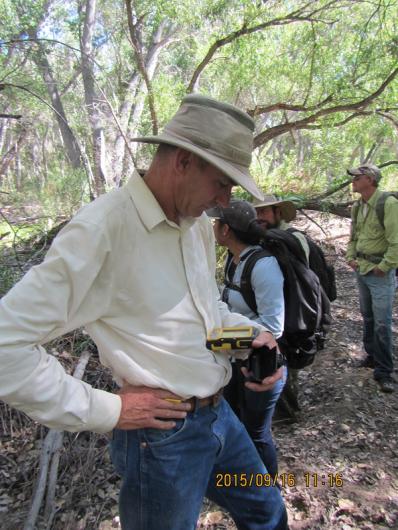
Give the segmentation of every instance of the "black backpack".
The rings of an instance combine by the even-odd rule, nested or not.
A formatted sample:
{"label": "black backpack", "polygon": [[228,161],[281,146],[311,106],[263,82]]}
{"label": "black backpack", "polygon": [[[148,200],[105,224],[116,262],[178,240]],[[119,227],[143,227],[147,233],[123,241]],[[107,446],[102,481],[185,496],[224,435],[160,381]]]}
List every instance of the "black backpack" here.
{"label": "black backpack", "polygon": [[320,246],[315,243],[308,235],[291,227],[286,230],[289,233],[294,234],[294,232],[300,232],[305,237],[309,247],[309,267],[316,273],[325,292],[330,302],[333,302],[337,297],[337,290],[334,267],[327,263],[324,253]]}
{"label": "black backpack", "polygon": [[257,261],[266,256],[274,256],[277,260],[284,277],[284,290],[285,312],[284,333],[278,341],[279,347],[287,359],[287,363],[291,368],[300,369],[313,363],[316,352],[323,348],[326,334],[330,326],[330,302],[321,285],[318,277],[307,265],[305,255],[300,243],[295,236],[278,229],[267,230],[267,234],[262,243],[262,249],[254,249],[243,257],[245,261],[239,286],[232,283],[235,266],[232,260],[232,255],[228,256],[225,271],[225,287],[223,297],[225,299],[228,288],[239,291],[247,305],[257,314],[257,306],[254,293],[251,284],[251,273]]}

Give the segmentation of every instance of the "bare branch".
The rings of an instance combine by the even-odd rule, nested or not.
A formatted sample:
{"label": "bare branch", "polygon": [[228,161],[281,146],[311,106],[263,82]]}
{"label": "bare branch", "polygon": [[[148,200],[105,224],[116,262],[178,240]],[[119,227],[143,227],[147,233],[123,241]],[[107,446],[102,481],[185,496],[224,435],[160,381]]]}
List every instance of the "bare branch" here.
{"label": "bare branch", "polygon": [[265,106],[257,106],[253,109],[247,110],[247,113],[253,117],[263,114],[281,110],[287,111],[300,112],[308,112],[316,110],[322,107],[333,100],[333,95],[329,95],[322,101],[317,104],[312,106],[298,105],[293,105],[280,102],[271,105]]}
{"label": "bare branch", "polygon": [[58,115],[60,119],[65,121],[64,119],[56,109],[44,99],[36,93],[32,91],[28,88],[24,86],[11,83],[4,83],[4,84],[0,86],[0,89],[7,87],[16,88],[25,91],[34,97],[38,99],[48,107],[56,114]]}
{"label": "bare branch", "polygon": [[330,188],[323,193],[311,199],[313,201],[321,201],[341,190],[351,184],[351,179],[349,179],[337,185]]}
{"label": "bare branch", "polygon": [[[40,457],[39,472],[35,487],[35,492],[32,499],[30,510],[24,525],[24,530],[34,530],[36,527],[36,523],[47,487],[47,494],[45,506],[45,517],[48,521],[52,521],[55,511],[54,502],[58,472],[59,457],[63,444],[64,431],[50,429],[45,438],[43,444]],[[86,367],[91,355],[88,351],[84,351],[81,355],[74,371],[73,376],[81,381]]]}
{"label": "bare branch", "polygon": [[380,169],[381,168],[386,167],[390,165],[398,165],[398,160],[390,160],[392,161],[385,162],[378,165]]}
{"label": "bare branch", "polygon": [[[254,146],[257,147],[266,143],[275,137],[295,129],[300,129],[311,128],[311,125],[319,119],[334,113],[345,112],[355,110],[361,111],[372,103],[386,88],[395,78],[398,74],[398,68],[397,66],[375,91],[365,98],[353,103],[337,105],[323,109],[305,118],[291,122],[286,122],[270,128],[257,135],[254,140]],[[321,128],[320,124],[313,126],[313,128]]]}
{"label": "bare branch", "polygon": [[135,25],[133,20],[132,1],[130,0],[125,0],[127,11],[128,25],[130,37],[133,48],[137,66],[144,80],[148,93],[148,101],[151,115],[153,135],[158,133],[158,126],[153,91],[151,83],[145,66],[145,62],[142,53],[142,49],[137,30],[138,21]]}
{"label": "bare branch", "polygon": [[[42,42],[47,42],[55,44],[59,44],[74,51],[78,53],[79,56],[85,53],[81,50],[61,41],[53,39],[41,38],[36,38],[14,39],[7,41],[0,41],[0,47],[5,45],[18,43],[22,44],[29,43],[34,43],[39,44]],[[95,61],[91,56],[90,58],[97,66],[101,68],[101,65]]]}
{"label": "bare branch", "polygon": [[18,119],[22,118],[22,115],[16,114],[6,114],[0,113],[0,118],[7,119]]}
{"label": "bare branch", "polygon": [[135,157],[130,147],[128,139],[122,128],[122,127],[110,102],[108,98],[106,96],[103,90],[99,87],[98,87],[101,94],[108,106],[112,115],[112,116],[125,143],[125,145],[130,155],[132,160],[135,167],[137,166]]}

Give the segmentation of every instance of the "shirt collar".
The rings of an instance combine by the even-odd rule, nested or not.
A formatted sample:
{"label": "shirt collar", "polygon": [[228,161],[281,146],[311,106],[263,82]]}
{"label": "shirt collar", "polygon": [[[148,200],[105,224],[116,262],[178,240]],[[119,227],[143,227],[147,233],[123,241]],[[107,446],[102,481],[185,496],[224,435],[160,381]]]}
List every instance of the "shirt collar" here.
{"label": "shirt collar", "polygon": [[126,186],[140,218],[147,230],[150,231],[161,222],[166,221],[166,217],[161,207],[141,176],[135,170],[133,175]]}
{"label": "shirt collar", "polygon": [[139,216],[142,222],[148,231],[152,231],[156,226],[163,222],[165,222],[171,226],[180,229],[184,231],[190,228],[194,223],[196,219],[192,217],[183,218],[180,222],[180,226],[169,220],[153,194],[146,184],[143,178],[139,175],[137,171],[134,171],[133,175],[126,185],[131,198],[137,210]]}
{"label": "shirt collar", "polygon": [[377,188],[375,191],[366,203],[361,199],[362,204],[366,204],[372,207],[373,208],[375,208],[377,201],[380,195],[380,192]]}
{"label": "shirt collar", "polygon": [[242,262],[252,250],[258,250],[262,249],[261,245],[249,245],[246,247],[240,252],[239,257]]}

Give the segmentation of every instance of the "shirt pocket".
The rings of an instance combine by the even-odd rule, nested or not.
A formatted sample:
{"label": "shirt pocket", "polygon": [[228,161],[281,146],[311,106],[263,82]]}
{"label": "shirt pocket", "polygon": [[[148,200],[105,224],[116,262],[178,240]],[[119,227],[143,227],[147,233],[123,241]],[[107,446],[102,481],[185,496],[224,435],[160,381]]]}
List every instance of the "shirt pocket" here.
{"label": "shirt pocket", "polygon": [[372,216],[368,221],[366,224],[365,229],[365,234],[371,239],[379,239],[384,236],[384,231],[376,217]]}

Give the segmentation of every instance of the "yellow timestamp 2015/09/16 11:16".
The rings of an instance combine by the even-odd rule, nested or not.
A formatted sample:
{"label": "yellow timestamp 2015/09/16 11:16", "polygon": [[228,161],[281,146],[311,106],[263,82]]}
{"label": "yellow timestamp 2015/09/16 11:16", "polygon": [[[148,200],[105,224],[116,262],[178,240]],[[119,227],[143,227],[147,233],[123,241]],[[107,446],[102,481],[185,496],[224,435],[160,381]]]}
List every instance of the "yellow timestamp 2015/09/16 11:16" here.
{"label": "yellow timestamp 2015/09/16 11:16", "polygon": [[316,488],[320,486],[335,487],[339,488],[343,486],[343,479],[341,473],[315,473],[306,472],[301,475],[294,473],[280,473],[276,475],[257,473],[218,473],[216,476],[216,482],[215,486],[218,488],[244,487],[269,487],[278,485],[282,487],[293,487],[303,485],[307,488]]}
{"label": "yellow timestamp 2015/09/16 11:16", "polygon": [[341,473],[328,473],[324,474],[315,472],[313,473],[306,472],[304,475],[305,487],[312,487],[316,488],[320,486],[337,487],[343,487],[343,479]]}

